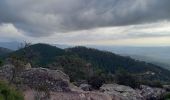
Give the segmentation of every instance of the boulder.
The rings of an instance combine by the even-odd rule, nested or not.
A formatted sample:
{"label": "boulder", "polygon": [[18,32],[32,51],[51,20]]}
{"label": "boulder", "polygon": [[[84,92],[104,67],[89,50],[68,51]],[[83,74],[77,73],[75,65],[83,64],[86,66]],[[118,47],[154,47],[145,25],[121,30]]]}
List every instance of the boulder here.
{"label": "boulder", "polygon": [[141,84],[139,93],[143,96],[144,100],[158,100],[162,99],[163,96],[166,92],[166,90],[161,88],[153,88],[148,86],[142,85]]}
{"label": "boulder", "polygon": [[79,86],[82,90],[87,91],[91,91],[92,90],[92,86],[88,84],[82,84]]}
{"label": "boulder", "polygon": [[56,70],[51,70],[43,68],[31,68],[31,69],[23,71],[20,76],[22,80],[23,84],[35,89],[40,89],[43,91],[45,90],[42,90],[43,89],[50,91],[61,91],[59,92],[64,91],[70,91],[69,84],[69,80],[70,80],[68,76],[64,73],[62,71]]}
{"label": "boulder", "polygon": [[33,90],[28,90],[24,92],[24,100],[36,100],[35,97],[40,99],[37,100],[118,100],[119,99],[111,99],[113,98],[109,95],[98,92],[50,92],[49,94],[49,98],[47,99],[42,99],[46,97],[46,95],[42,92],[37,91]]}
{"label": "boulder", "polygon": [[7,65],[5,65],[0,68],[0,80],[10,81],[12,79],[14,71],[14,66],[9,64]]}
{"label": "boulder", "polygon": [[141,96],[137,91],[130,87],[122,85],[114,84],[104,84],[100,89],[100,91],[105,93],[106,94],[110,94],[113,98],[113,99],[117,98],[115,99],[122,100],[143,100],[142,94]]}

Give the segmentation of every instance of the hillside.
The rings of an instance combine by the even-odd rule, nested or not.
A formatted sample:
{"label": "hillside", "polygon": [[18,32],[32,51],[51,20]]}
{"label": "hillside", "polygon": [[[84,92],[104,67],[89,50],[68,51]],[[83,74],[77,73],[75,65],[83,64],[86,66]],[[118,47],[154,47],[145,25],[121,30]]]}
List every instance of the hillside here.
{"label": "hillside", "polygon": [[24,60],[28,61],[26,62],[31,62],[33,65],[38,66],[43,66],[53,62],[54,61],[56,56],[60,56],[65,55],[66,52],[62,49],[58,48],[57,47],[46,44],[34,44],[36,45],[31,45],[31,46],[20,49],[10,54],[9,56],[15,56],[20,58],[24,58]]}
{"label": "hillside", "polygon": [[13,51],[11,50],[6,48],[0,47],[0,56],[2,56],[8,54],[9,53]]}
{"label": "hillside", "polygon": [[168,46],[154,46],[156,47],[152,46],[145,47],[125,46],[95,46],[95,45],[93,46],[87,45],[87,47],[92,47],[96,48],[100,50],[104,50],[109,51],[114,53],[119,54],[122,56],[128,56],[134,59],[138,60],[143,61],[157,65],[167,69],[170,69],[170,54],[169,56],[170,52],[170,47]]}
{"label": "hillside", "polygon": [[165,69],[155,65],[141,61],[135,60],[129,57],[120,56],[110,52],[97,50],[98,49],[94,49],[83,47],[77,47],[73,48],[69,48],[68,50],[75,53],[79,55],[79,57],[88,61],[95,65],[99,66],[99,67],[104,69],[108,72],[115,73],[115,71],[121,68],[125,69],[126,70],[131,73],[139,73],[154,72],[155,74],[155,78],[166,80],[169,80],[170,72]]}
{"label": "hillside", "polygon": [[[93,73],[101,72],[115,74],[116,71],[120,69],[124,69],[130,73],[137,75],[140,75],[150,80],[158,80],[169,81],[170,79],[170,72],[158,66],[151,64],[135,60],[128,57],[124,57],[110,52],[97,50],[98,49],[94,49],[83,47],[77,47],[65,49],[61,49],[54,46],[52,46],[45,44],[36,44],[16,51],[10,54],[9,56],[15,56],[25,60],[25,61],[30,62],[35,67],[41,66],[44,67],[48,67],[52,65],[54,70],[59,68],[63,70],[69,75],[76,76],[82,75],[82,77],[87,76],[86,74],[90,74],[85,70],[89,70],[88,69],[86,65],[90,64],[90,70],[98,70],[98,71]],[[54,66],[58,66],[55,69]],[[71,73],[75,72],[75,74]],[[82,65],[81,66],[81,67],[78,66]],[[81,78],[80,76],[79,79]]]}

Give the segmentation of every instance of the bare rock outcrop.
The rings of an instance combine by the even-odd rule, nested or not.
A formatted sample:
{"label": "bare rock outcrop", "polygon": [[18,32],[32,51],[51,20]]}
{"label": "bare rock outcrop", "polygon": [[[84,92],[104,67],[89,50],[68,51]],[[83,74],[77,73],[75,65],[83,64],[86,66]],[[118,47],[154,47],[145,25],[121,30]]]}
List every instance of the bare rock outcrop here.
{"label": "bare rock outcrop", "polygon": [[162,99],[162,97],[166,92],[166,90],[161,88],[153,88],[148,86],[142,85],[141,86],[141,90],[140,88],[139,92],[143,97],[145,100],[158,100]]}
{"label": "bare rock outcrop", "polygon": [[140,89],[136,89],[136,90],[130,87],[122,85],[114,84],[105,84],[100,88],[100,92],[101,91],[104,93],[109,94],[114,98],[120,98],[117,100],[160,100],[162,97],[166,92],[167,91],[161,88],[153,88],[148,86],[142,85],[141,85]]}
{"label": "bare rock outcrop", "polygon": [[64,91],[70,91],[69,86],[69,78],[66,74],[61,71],[57,70],[51,70],[44,68],[31,68],[31,69],[23,71],[20,76],[22,79],[23,84],[28,86],[32,88],[39,89],[45,89],[49,91],[56,91],[54,92],[61,91],[59,92]]}
{"label": "bare rock outcrop", "polygon": [[14,71],[14,66],[9,64],[7,65],[5,65],[0,68],[0,78],[1,80],[5,80],[8,81],[12,79]]}
{"label": "bare rock outcrop", "polygon": [[136,90],[135,90],[130,87],[122,85],[114,84],[104,84],[100,89],[100,91],[106,94],[110,94],[113,98],[117,98],[119,100],[143,100],[142,94],[141,96]]}

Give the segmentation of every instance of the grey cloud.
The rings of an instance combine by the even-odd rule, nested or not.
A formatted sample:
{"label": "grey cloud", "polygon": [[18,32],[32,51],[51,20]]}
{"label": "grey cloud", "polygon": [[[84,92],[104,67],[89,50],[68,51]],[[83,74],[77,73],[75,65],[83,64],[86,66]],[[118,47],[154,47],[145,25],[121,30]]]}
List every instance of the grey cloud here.
{"label": "grey cloud", "polygon": [[164,20],[170,20],[170,0],[0,0],[0,23],[12,23],[16,27],[26,32],[24,33],[31,36],[47,36],[51,34],[58,33],[74,31],[90,29],[102,27],[117,26],[123,26],[135,24],[140,24],[147,23]]}

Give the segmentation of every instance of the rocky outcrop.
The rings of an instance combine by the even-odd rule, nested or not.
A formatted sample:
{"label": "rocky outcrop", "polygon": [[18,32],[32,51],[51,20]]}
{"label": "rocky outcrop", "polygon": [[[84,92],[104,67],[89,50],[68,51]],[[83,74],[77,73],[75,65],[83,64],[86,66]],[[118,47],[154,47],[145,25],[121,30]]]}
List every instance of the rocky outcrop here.
{"label": "rocky outcrop", "polygon": [[4,66],[0,68],[0,80],[4,80],[8,81],[12,79],[14,71],[14,66],[9,64],[8,65],[4,65]]}
{"label": "rocky outcrop", "polygon": [[162,97],[166,92],[167,91],[161,88],[152,88],[148,86],[142,85],[141,86],[139,92],[143,97],[145,100],[158,100],[162,99]]}
{"label": "rocky outcrop", "polygon": [[0,79],[9,81],[14,78],[15,79],[20,80],[17,82],[15,81],[18,87],[18,83],[21,89],[22,86],[26,87],[26,90],[24,90],[25,98],[25,100],[38,100],[34,98],[40,97],[40,100],[159,100],[166,91],[164,89],[158,88],[153,88],[146,86],[142,85],[140,89],[136,89],[136,90],[128,86],[121,85],[115,84],[104,84],[100,89],[100,91],[89,91],[91,88],[91,86],[87,84],[82,84],[78,87],[74,85],[70,82],[69,76],[62,72],[63,71],[55,70],[51,70],[44,68],[31,68],[30,65],[21,71],[18,75],[14,75],[14,70],[16,71],[14,66],[12,65],[6,65],[0,68]]}
{"label": "rocky outcrop", "polygon": [[43,68],[31,68],[31,69],[23,71],[21,74],[21,76],[23,84],[28,86],[32,88],[45,89],[47,89],[49,91],[61,91],[59,92],[64,91],[70,91],[69,86],[69,77],[61,71],[57,70],[51,70]]}
{"label": "rocky outcrop", "polygon": [[114,84],[104,84],[100,89],[100,91],[106,94],[110,94],[112,97],[117,99],[118,100],[144,100],[142,96],[143,95],[141,95],[135,90],[130,87],[122,85]]}
{"label": "rocky outcrop", "polygon": [[12,65],[4,65],[0,70],[0,79],[3,80],[9,81],[13,80],[12,82],[18,86],[22,86],[21,85],[25,87],[27,86],[31,88],[42,90],[51,91],[70,91],[69,84],[69,80],[70,80],[68,75],[67,75],[61,71],[57,70],[51,70],[43,68],[30,68],[30,67],[21,71],[22,72],[16,74],[15,76],[16,72],[14,72],[15,67]]}
{"label": "rocky outcrop", "polygon": [[119,100],[160,100],[162,97],[166,92],[164,89],[158,88],[154,88],[147,86],[143,85],[142,84],[140,89],[136,89],[136,90],[131,88],[131,87],[121,85],[115,84],[107,84],[103,85],[100,89],[100,91],[104,92],[102,93],[110,94],[113,98],[117,98]]}

